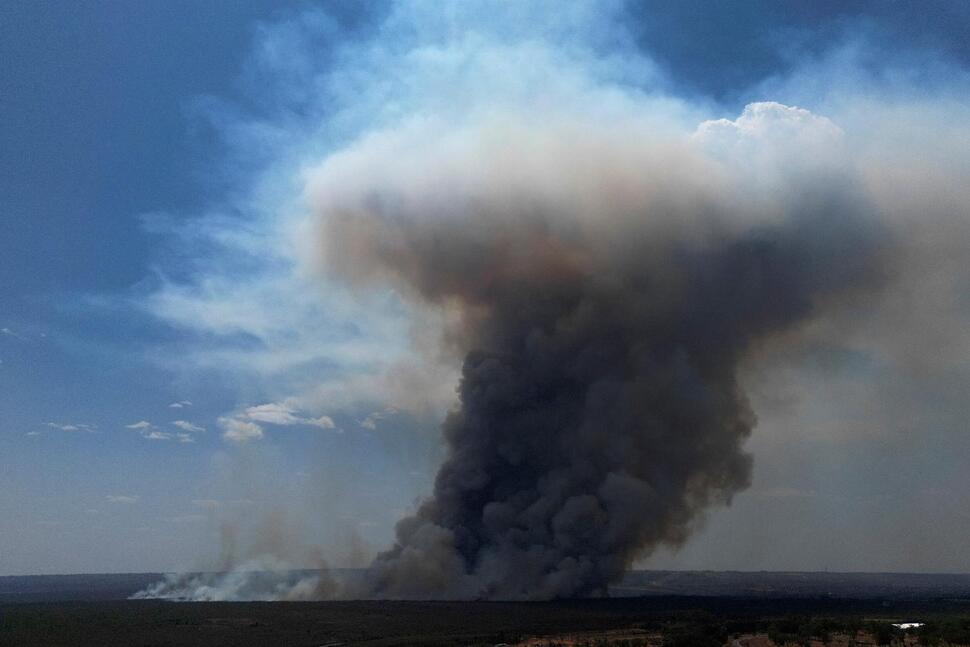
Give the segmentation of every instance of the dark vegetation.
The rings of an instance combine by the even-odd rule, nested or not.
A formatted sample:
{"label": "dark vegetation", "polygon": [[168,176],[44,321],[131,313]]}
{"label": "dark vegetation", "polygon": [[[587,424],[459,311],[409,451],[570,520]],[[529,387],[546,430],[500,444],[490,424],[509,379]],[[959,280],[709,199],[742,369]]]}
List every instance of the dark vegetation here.
{"label": "dark vegetation", "polygon": [[916,621],[927,623],[918,632],[921,645],[970,644],[970,575],[786,573],[644,572],[629,573],[613,595],[640,596],[541,603],[464,602],[175,603],[159,601],[128,601],[123,598],[160,579],[154,574],[0,577],[0,647],[59,646],[209,646],[288,645],[314,647],[325,645],[480,645],[511,644],[531,636],[553,636],[572,631],[642,630],[644,634],[663,634],[665,647],[723,646],[731,636],[766,633],[778,644],[866,631],[882,644],[899,643],[900,633],[891,622]]}
{"label": "dark vegetation", "polygon": [[888,622],[915,619],[925,622],[922,644],[970,643],[970,599],[870,600],[819,598],[652,597],[539,603],[467,602],[186,603],[143,601],[29,603],[0,605],[0,646],[88,646],[123,645],[136,647],[288,645],[312,647],[344,645],[479,645],[512,644],[527,637],[575,632],[635,628],[664,634],[665,647],[713,647],[725,644],[729,636],[747,633],[769,633],[779,644],[786,639],[802,641],[811,636],[866,629],[890,639],[896,634]]}

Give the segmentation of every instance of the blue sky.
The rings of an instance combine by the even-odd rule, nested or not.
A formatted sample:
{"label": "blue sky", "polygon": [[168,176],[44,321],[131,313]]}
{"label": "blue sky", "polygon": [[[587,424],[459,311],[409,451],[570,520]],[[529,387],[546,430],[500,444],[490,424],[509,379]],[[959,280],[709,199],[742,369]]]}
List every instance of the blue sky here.
{"label": "blue sky", "polygon": [[[229,2],[6,3],[0,9],[0,481],[0,574],[167,570],[218,565],[220,528],[239,526],[240,543],[260,544],[265,524],[285,529],[282,553],[296,561],[319,544],[333,563],[356,563],[388,541],[394,521],[429,489],[440,453],[434,433],[449,372],[417,365],[412,313],[387,292],[358,295],[316,278],[299,263],[304,172],[377,124],[392,123],[403,111],[438,109],[409,85],[427,77],[409,67],[422,47],[443,47],[476,33],[504,43],[540,39],[583,45],[615,64],[619,82],[662,94],[699,120],[737,117],[748,102],[770,100],[851,114],[846,87],[872,88],[866,96],[931,94],[942,98],[923,112],[929,131],[960,101],[970,60],[970,8],[962,2],[678,2],[606,3],[556,15],[535,5]],[[961,393],[970,382],[960,367],[922,380],[918,389],[895,385],[930,413],[919,418],[920,438],[821,434],[782,441],[768,435],[755,437],[756,483],[729,511],[718,511],[683,553],[658,555],[648,566],[745,569],[970,570],[970,560],[953,540],[970,522],[948,491],[966,491],[966,425]],[[843,536],[862,524],[882,538],[873,556],[850,546],[804,547],[807,532]],[[805,393],[824,399],[827,366],[800,367]],[[397,383],[381,370],[413,371],[429,393],[390,393]],[[798,415],[815,427],[842,428],[844,420],[804,405]],[[874,370],[865,358],[855,364],[844,349],[832,354],[842,376]],[[755,515],[768,515],[777,531],[751,549]],[[915,519],[935,528],[919,541],[893,534]],[[393,68],[383,80],[375,69],[384,63]]]}

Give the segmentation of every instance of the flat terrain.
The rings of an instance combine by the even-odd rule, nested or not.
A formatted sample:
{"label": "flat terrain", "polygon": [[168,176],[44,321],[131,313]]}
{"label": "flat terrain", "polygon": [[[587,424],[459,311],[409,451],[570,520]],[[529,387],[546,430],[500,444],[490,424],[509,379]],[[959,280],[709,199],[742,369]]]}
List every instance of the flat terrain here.
{"label": "flat terrain", "polygon": [[720,647],[744,636],[754,636],[740,645],[769,645],[767,635],[792,637],[874,630],[874,624],[907,621],[930,622],[923,644],[947,635],[951,643],[969,643],[970,621],[970,575],[686,572],[643,571],[631,573],[612,591],[614,598],[541,603],[336,601],[332,602],[177,602],[125,599],[131,594],[160,579],[160,574],[133,574],[0,577],[0,647],[59,646],[232,646],[453,645],[653,645],[668,647]]}
{"label": "flat terrain", "polygon": [[[822,597],[900,599],[941,598],[970,598],[970,574],[866,573],[689,571],[632,571],[619,583],[611,588],[611,597],[631,597],[660,596],[800,598]],[[162,579],[163,575],[158,573],[139,573],[135,574],[111,574],[0,576],[0,604],[12,602],[88,601],[122,600]],[[352,578],[361,572],[348,569],[337,569],[331,572],[337,578]]]}
{"label": "flat terrain", "polygon": [[0,604],[0,646],[36,645],[74,647],[116,645],[145,646],[299,646],[312,647],[344,645],[478,645],[515,644],[534,636],[553,636],[571,632],[637,631],[645,635],[664,634],[664,644],[694,647],[724,644],[715,637],[768,630],[778,619],[814,617],[852,619],[878,618],[895,620],[970,617],[970,600],[929,599],[908,601],[828,599],[651,597],[534,603],[445,602],[180,603],[157,601],[124,601]]}

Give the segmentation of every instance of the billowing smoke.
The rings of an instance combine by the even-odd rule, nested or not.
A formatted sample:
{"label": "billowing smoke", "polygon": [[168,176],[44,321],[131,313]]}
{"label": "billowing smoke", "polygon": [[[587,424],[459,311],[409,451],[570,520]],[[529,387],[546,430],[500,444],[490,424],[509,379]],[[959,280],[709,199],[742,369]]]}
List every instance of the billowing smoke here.
{"label": "billowing smoke", "polygon": [[[750,483],[751,459],[742,447],[756,420],[738,380],[739,366],[751,351],[858,293],[875,289],[887,277],[890,243],[863,194],[804,149],[777,156],[770,180],[756,166],[716,152],[711,133],[734,123],[709,123],[694,133],[680,136],[629,115],[606,125],[573,117],[539,119],[508,113],[455,129],[423,125],[381,134],[331,158],[310,177],[311,199],[321,217],[326,260],[331,270],[355,282],[390,281],[408,298],[442,312],[445,347],[462,364],[457,404],[441,426],[448,453],[429,499],[397,526],[396,543],[373,562],[367,595],[386,597],[552,598],[603,594],[634,560],[662,544],[680,545],[709,505],[725,502]],[[765,112],[776,131],[807,120],[814,141],[839,138],[836,126],[801,110],[765,103],[748,108],[748,118]]]}
{"label": "billowing smoke", "polygon": [[[712,507],[727,504],[752,481],[752,461],[744,446],[762,412],[772,435],[789,440],[811,426],[883,433],[905,416],[909,428],[964,429],[962,412],[939,424],[926,411],[965,412],[966,357],[968,222],[966,73],[942,64],[925,78],[883,52],[870,66],[864,43],[852,42],[734,95],[758,99],[744,108],[681,96],[624,29],[623,3],[510,3],[416,3],[396,4],[370,41],[349,37],[327,57],[318,57],[304,31],[323,25],[318,14],[284,26],[262,48],[271,64],[267,76],[284,109],[246,130],[255,155],[270,146],[283,162],[267,171],[254,201],[259,240],[226,254],[225,265],[236,267],[238,252],[259,267],[257,289],[237,290],[237,276],[222,277],[215,312],[263,313],[273,325],[245,323],[262,352],[299,364],[273,393],[322,414],[361,403],[439,416],[446,454],[430,494],[398,524],[393,544],[372,562],[364,582],[279,579],[268,582],[238,561],[216,580],[175,578],[150,595],[267,599],[342,597],[541,599],[600,594],[638,559],[684,543]],[[821,371],[800,376],[811,414],[783,415],[749,403],[781,400],[756,390],[819,350],[863,359],[843,381],[856,389],[819,389]],[[414,349],[426,362],[402,354],[401,334],[383,346],[350,344],[334,380],[324,385],[301,363],[333,345],[332,329],[379,330],[404,312],[415,317]],[[348,306],[345,286],[393,306]],[[294,177],[304,183],[306,203],[294,208]],[[216,230],[222,240],[237,236],[232,223]],[[196,323],[199,306],[180,319]],[[214,282],[199,279],[206,296]]]}

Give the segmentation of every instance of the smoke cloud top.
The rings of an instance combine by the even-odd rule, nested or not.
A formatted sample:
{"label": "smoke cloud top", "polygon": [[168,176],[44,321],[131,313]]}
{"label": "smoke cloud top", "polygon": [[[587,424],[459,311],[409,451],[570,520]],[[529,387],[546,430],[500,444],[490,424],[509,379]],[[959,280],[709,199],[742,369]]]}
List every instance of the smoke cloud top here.
{"label": "smoke cloud top", "polygon": [[[763,84],[741,113],[675,96],[670,83],[632,43],[616,18],[622,11],[581,5],[540,29],[509,4],[494,13],[474,4],[444,12],[419,4],[393,9],[374,47],[353,46],[336,58],[347,65],[311,85],[338,106],[324,121],[343,136],[328,152],[301,158],[307,217],[290,233],[301,263],[362,296],[392,289],[421,324],[434,323],[439,346],[426,352],[419,391],[449,392],[424,378],[454,378],[455,396],[441,426],[446,455],[429,496],[397,525],[394,543],[374,560],[363,583],[345,583],[309,594],[348,597],[535,599],[599,595],[639,558],[684,543],[712,507],[726,505],[752,482],[752,457],[744,447],[759,418],[748,389],[752,374],[836,340],[864,350],[890,367],[939,367],[932,352],[908,352],[923,334],[918,313],[932,313],[939,342],[961,349],[966,311],[953,297],[967,282],[966,172],[966,108],[942,92],[914,93],[920,82],[890,66],[869,77],[853,58],[859,43]],[[966,86],[964,75],[949,76],[953,85]]]}

